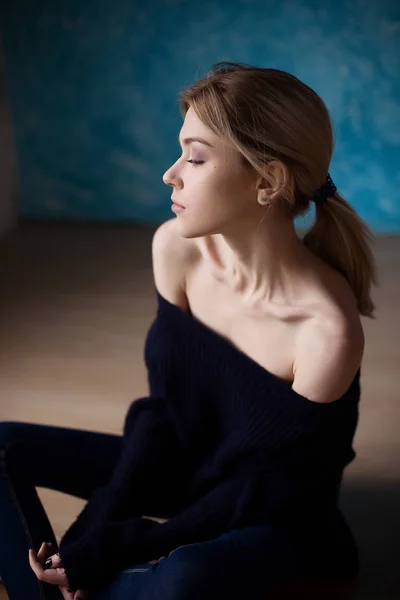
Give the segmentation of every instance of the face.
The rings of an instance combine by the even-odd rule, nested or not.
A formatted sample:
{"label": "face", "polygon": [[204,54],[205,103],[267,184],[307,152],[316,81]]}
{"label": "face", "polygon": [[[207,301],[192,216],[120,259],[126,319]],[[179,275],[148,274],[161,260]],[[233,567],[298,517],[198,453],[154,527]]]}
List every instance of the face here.
{"label": "face", "polygon": [[[243,165],[238,151],[229,147],[207,127],[200,120],[191,108],[187,112],[180,134],[182,154],[164,175],[163,182],[172,187],[172,200],[185,208],[176,213],[182,237],[193,238],[219,233],[223,233],[243,219],[260,219],[260,206],[257,201],[257,176],[255,171]],[[198,140],[190,142],[190,138],[201,138],[206,144]]]}

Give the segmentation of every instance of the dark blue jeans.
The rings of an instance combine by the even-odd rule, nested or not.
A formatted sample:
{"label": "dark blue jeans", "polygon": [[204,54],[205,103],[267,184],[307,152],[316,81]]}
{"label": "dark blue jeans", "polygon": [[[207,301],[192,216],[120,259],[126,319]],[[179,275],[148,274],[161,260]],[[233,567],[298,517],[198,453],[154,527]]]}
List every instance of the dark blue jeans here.
{"label": "dark blue jeans", "polygon": [[[264,525],[231,531],[214,540],[179,547],[155,562],[135,565],[120,572],[106,589],[91,596],[91,600],[214,600],[222,597],[266,600],[275,589],[299,575],[322,571],[317,562],[322,557],[327,568],[326,576],[342,576],[357,571],[357,553],[353,539],[343,521],[328,526],[326,531],[307,531],[306,527],[295,532],[282,528]],[[42,487],[53,489],[88,500],[96,487],[107,484],[120,453],[122,437],[88,431],[24,423],[2,422],[0,428],[0,574],[11,600],[63,600],[57,587],[39,582],[28,564],[28,548],[38,550],[43,540],[57,545],[53,531],[35,488]]]}

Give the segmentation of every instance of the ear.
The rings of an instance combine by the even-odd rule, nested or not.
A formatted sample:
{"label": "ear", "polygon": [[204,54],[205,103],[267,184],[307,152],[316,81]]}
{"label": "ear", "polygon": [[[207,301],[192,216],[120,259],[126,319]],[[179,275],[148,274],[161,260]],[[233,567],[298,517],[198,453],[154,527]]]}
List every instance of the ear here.
{"label": "ear", "polygon": [[257,189],[258,197],[263,198],[268,197],[268,199],[272,201],[278,198],[284,188],[288,185],[289,179],[289,173],[285,164],[280,161],[277,160],[271,161],[266,166],[264,177],[259,177]]}

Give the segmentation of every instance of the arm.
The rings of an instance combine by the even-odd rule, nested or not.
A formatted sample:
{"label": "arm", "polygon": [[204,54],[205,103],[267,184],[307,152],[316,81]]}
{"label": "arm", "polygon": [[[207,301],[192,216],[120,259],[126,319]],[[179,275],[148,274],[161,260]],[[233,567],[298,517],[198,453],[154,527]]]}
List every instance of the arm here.
{"label": "arm", "polygon": [[201,256],[196,241],[188,239],[182,238],[179,232],[178,224],[176,218],[172,218],[159,226],[154,235],[152,243],[152,253],[153,273],[155,285],[158,290],[166,299],[180,308],[184,311],[188,311],[188,300],[186,294],[186,280],[188,275]]}
{"label": "arm", "polygon": [[121,520],[125,514],[167,516],[181,510],[186,500],[185,496],[187,469],[176,432],[167,414],[163,401],[156,398],[144,398],[133,401],[124,423],[124,433],[121,453],[108,484],[96,489],[81,513],[62,538],[60,547],[70,544],[96,525],[116,516]]}
{"label": "arm", "polygon": [[227,531],[240,521],[241,509],[247,497],[248,486],[244,477],[235,477],[220,484],[187,509],[163,523],[159,524],[147,519],[136,517],[123,521],[108,521],[98,526],[86,535],[60,550],[60,554],[65,567],[68,580],[73,589],[81,588],[90,589],[101,586],[120,571],[130,565],[148,561],[167,554],[178,546],[193,542],[199,542],[215,538]]}
{"label": "arm", "polygon": [[330,478],[308,476],[306,480],[298,474],[264,470],[258,473],[236,475],[223,481],[183,511],[160,524],[144,518],[136,517],[121,521],[110,520],[100,524],[86,535],[60,550],[68,580],[72,588],[95,589],[101,587],[123,569],[135,564],[142,563],[167,555],[174,549],[180,546],[214,539],[232,529],[247,526],[268,520],[286,522],[289,514],[298,520],[316,512],[326,488],[331,482]]}
{"label": "arm", "polygon": [[[131,481],[135,497],[130,499],[128,494],[122,499],[127,507],[132,511],[132,504],[142,498],[141,507],[137,507],[137,513],[165,517],[180,511],[187,505],[185,497],[185,467],[181,468],[182,456],[171,423],[164,421],[164,429],[160,424],[147,437],[148,445],[143,447],[141,468],[138,462],[138,456],[132,456],[136,468],[126,475]],[[187,309],[187,300],[184,292],[186,273],[198,256],[196,246],[192,241],[181,238],[177,229],[176,219],[172,218],[159,226],[154,235],[152,246],[153,274],[156,286],[164,296],[183,310]],[[133,436],[139,408],[152,406],[154,411],[161,406],[153,399],[141,399],[134,402],[131,406],[125,421],[124,431],[125,451],[113,476],[113,481],[107,485],[96,489],[81,513],[62,538],[61,545],[69,544],[83,535],[86,530],[96,522],[105,511],[110,514],[110,503],[113,495],[110,491],[115,482],[119,484],[119,477],[127,461],[129,449],[128,440]],[[153,457],[150,465],[147,459]]]}
{"label": "arm", "polygon": [[97,510],[102,503],[107,494],[107,486],[100,486],[96,488],[81,512],[67,530],[64,534],[60,541],[60,546],[62,546],[70,543],[82,536],[85,532],[90,524],[92,515],[96,514]]}
{"label": "arm", "polygon": [[360,321],[357,317],[351,322],[336,320],[315,321],[301,328],[296,343],[296,359],[294,365],[294,381],[292,386],[294,391],[312,401],[323,403],[333,402],[341,397],[350,386],[361,364],[364,348],[364,337]]}

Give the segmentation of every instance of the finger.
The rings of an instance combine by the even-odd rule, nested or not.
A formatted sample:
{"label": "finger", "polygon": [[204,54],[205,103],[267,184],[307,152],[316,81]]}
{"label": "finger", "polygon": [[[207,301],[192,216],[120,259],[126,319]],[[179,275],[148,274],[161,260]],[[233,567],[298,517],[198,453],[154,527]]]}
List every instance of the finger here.
{"label": "finger", "polygon": [[69,584],[68,580],[66,576],[65,568],[61,567],[60,568],[56,568],[52,571],[54,571],[61,577],[62,577],[65,583],[64,585],[68,586],[67,587],[67,592],[69,589]]}
{"label": "finger", "polygon": [[68,584],[67,578],[65,574],[58,573],[56,569],[50,569],[44,570],[42,563],[38,559],[35,550],[29,550],[29,560],[31,567],[39,580],[49,583],[61,586],[67,586]]}
{"label": "finger", "polygon": [[46,582],[52,584],[60,586],[68,587],[69,584],[65,573],[58,572],[58,569],[49,569],[44,571],[41,580]]}
{"label": "finger", "polygon": [[45,562],[45,569],[62,567],[63,565],[62,560],[58,552],[50,556]]}
{"label": "finger", "polygon": [[75,592],[74,599],[72,600],[87,600],[89,595],[87,590],[78,590]]}
{"label": "finger", "polygon": [[42,562],[43,562],[56,552],[56,548],[51,544],[44,542],[43,542],[37,554],[38,559]]}
{"label": "finger", "polygon": [[37,555],[38,559],[42,561],[43,560],[43,556],[46,550],[46,546],[45,542],[43,542],[40,547],[38,553],[37,551]]}
{"label": "finger", "polygon": [[41,574],[43,570],[43,568],[42,563],[38,560],[36,552],[30,548],[29,553],[29,562],[32,569],[38,578]]}

